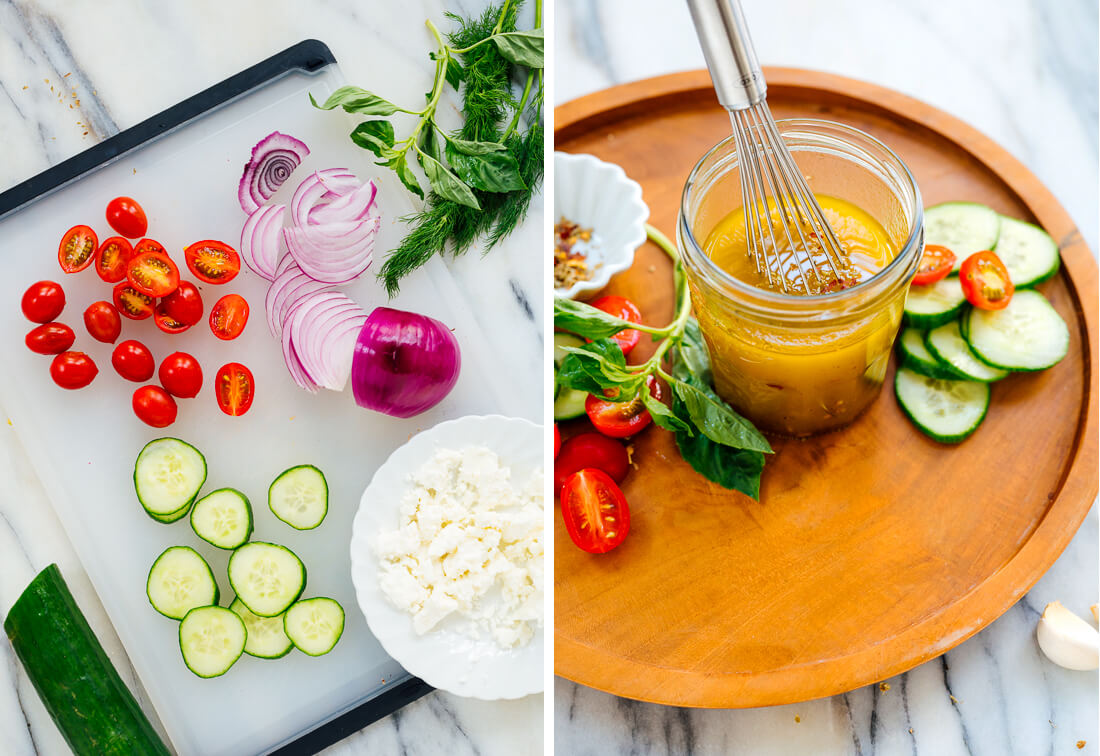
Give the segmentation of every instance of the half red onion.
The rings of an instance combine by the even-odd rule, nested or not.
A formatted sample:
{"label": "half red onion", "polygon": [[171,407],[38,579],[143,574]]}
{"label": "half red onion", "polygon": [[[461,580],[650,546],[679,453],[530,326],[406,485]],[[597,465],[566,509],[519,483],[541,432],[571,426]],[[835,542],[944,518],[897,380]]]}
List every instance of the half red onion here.
{"label": "half red onion", "polygon": [[291,136],[275,131],[265,137],[252,149],[251,158],[245,166],[238,188],[238,198],[244,213],[251,214],[257,210],[282,186],[305,157],[310,154],[309,148],[301,141]]}

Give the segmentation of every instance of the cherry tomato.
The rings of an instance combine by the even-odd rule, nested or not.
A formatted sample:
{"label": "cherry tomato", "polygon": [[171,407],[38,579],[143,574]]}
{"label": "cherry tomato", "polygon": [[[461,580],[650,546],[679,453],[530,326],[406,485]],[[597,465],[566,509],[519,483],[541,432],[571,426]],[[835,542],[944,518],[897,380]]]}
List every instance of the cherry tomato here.
{"label": "cherry tomato", "polygon": [[48,323],[37,326],[28,333],[25,339],[25,343],[30,350],[39,354],[58,354],[67,350],[72,346],[75,340],[75,334],[69,326],[59,323]]}
{"label": "cherry tomato", "polygon": [[912,281],[913,285],[926,285],[934,283],[946,277],[954,267],[956,257],[952,251],[945,247],[938,245],[926,245],[917,271]]}
{"label": "cherry tomato", "polygon": [[162,299],[161,304],[165,312],[171,319],[188,326],[197,324],[202,318],[203,306],[201,295],[196,286],[190,282],[181,280],[176,290]]}
{"label": "cherry tomato", "polygon": [[143,382],[151,378],[155,370],[155,362],[151,353],[143,344],[135,340],[126,340],[117,345],[113,351],[111,361],[117,373],[125,379],[136,382]]}
{"label": "cherry tomato", "polygon": [[629,456],[622,443],[599,433],[590,432],[573,436],[562,443],[554,465],[554,493],[558,496],[566,479],[579,470],[586,468],[593,468],[601,470],[611,477],[616,483],[622,482],[629,469]]}
{"label": "cherry tomato", "polygon": [[128,281],[135,290],[152,297],[164,297],[175,291],[179,284],[179,270],[173,261],[165,254],[154,252],[144,252],[133,257],[127,265],[126,276]]}
{"label": "cherry tomato", "polygon": [[973,306],[988,310],[997,310],[1005,308],[1009,303],[1015,291],[1015,287],[1004,264],[994,252],[986,250],[972,254],[962,264],[960,271],[960,281],[964,295]]}
{"label": "cherry tomato", "polygon": [[556,423],[554,425],[554,459],[556,460],[560,451],[561,445],[561,438],[559,429]]}
{"label": "cherry tomato", "polygon": [[157,327],[162,331],[169,334],[174,334],[181,333],[189,329],[191,326],[175,319],[166,311],[162,302],[157,304],[154,310],[154,321]]}
{"label": "cherry tomato", "polygon": [[240,271],[240,259],[237,251],[225,243],[214,240],[205,240],[194,243],[184,249],[187,268],[202,282],[214,284],[223,284],[233,279]]}
{"label": "cherry tomato", "polygon": [[61,268],[66,273],[76,273],[86,268],[93,262],[98,246],[98,238],[95,232],[89,227],[85,225],[77,225],[67,231],[63,237],[59,245],[58,257]]}
{"label": "cherry tomato", "polygon": [[62,388],[73,390],[82,388],[90,384],[98,373],[98,369],[93,360],[86,353],[75,351],[66,351],[56,355],[50,366],[50,374],[55,383]]}
{"label": "cherry tomato", "polygon": [[218,404],[220,409],[227,414],[234,416],[242,415],[247,412],[253,402],[254,394],[254,379],[250,370],[245,366],[239,363],[228,363],[218,370],[215,380],[215,390]]}
{"label": "cherry tomato", "polygon": [[195,397],[201,389],[203,378],[201,367],[195,357],[183,352],[176,352],[167,356],[161,363],[158,373],[159,379],[163,387],[171,394],[177,397],[184,398]]}
{"label": "cherry tomato", "polygon": [[98,248],[95,259],[95,271],[103,281],[110,283],[117,283],[126,277],[126,267],[133,254],[133,247],[128,240],[120,236],[114,236],[103,241]]}
{"label": "cherry tomato", "polygon": [[63,310],[66,302],[64,292],[60,284],[50,281],[40,281],[31,285],[24,293],[21,301],[22,311],[27,319],[37,323],[47,323],[57,318]]}
{"label": "cherry tomato", "polygon": [[96,301],[86,309],[83,316],[86,328],[91,336],[98,341],[105,343],[115,343],[121,331],[121,320],[118,310],[108,301]]}
{"label": "cherry tomato", "polygon": [[219,299],[211,310],[209,321],[211,330],[217,338],[224,340],[231,340],[239,336],[245,327],[249,314],[249,307],[245,299],[237,294],[228,294]]}
{"label": "cherry tomato", "polygon": [[142,236],[146,233],[148,226],[147,217],[142,207],[134,199],[127,197],[116,197],[109,202],[106,208],[106,219],[108,223],[117,233],[129,238],[137,238]]}
{"label": "cherry tomato", "polygon": [[148,252],[154,252],[167,255],[167,251],[160,243],[153,239],[149,238],[142,238],[134,247],[134,256]]}
{"label": "cherry tomato", "polygon": [[127,280],[117,284],[113,290],[113,303],[121,315],[133,320],[142,320],[152,316],[154,309],[155,299],[134,289]]}
{"label": "cherry tomato", "polygon": [[135,390],[132,400],[132,406],[137,417],[145,423],[153,427],[162,428],[172,424],[176,420],[178,408],[175,401],[161,386],[147,385]]}
{"label": "cherry tomato", "polygon": [[[641,314],[635,304],[630,300],[620,296],[604,296],[590,303],[594,307],[615,317],[635,323],[641,323]],[[638,343],[642,334],[638,330],[629,329],[614,334],[610,338],[620,345],[624,355],[628,355]]]}
{"label": "cherry tomato", "polygon": [[617,547],[627,536],[630,526],[630,512],[626,499],[614,481],[602,470],[587,468],[574,473],[566,480],[561,493],[561,510],[567,531],[575,544],[584,551],[595,554],[605,553]]}
{"label": "cherry tomato", "polygon": [[[597,430],[605,435],[616,438],[622,438],[634,435],[649,425],[652,420],[640,393],[630,400],[622,402],[609,401],[590,394],[585,403],[585,412]],[[661,389],[659,383],[651,376],[647,379],[650,395],[659,400],[661,399]]]}

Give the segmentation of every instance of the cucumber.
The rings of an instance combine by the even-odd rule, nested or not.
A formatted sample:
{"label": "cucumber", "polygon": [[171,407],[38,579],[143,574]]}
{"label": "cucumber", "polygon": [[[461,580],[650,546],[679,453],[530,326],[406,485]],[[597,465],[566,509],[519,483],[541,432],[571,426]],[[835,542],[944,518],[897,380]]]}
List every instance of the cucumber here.
{"label": "cucumber", "polygon": [[191,511],[190,523],[195,533],[203,540],[219,548],[226,549],[234,549],[248,541],[253,529],[253,517],[249,500],[240,492],[231,488],[223,488],[206,495],[197,501]]}
{"label": "cucumber", "polygon": [[134,482],[138,499],[147,513],[162,522],[170,522],[181,518],[194,500],[206,479],[207,470],[205,457],[194,447],[176,438],[161,438],[149,442],[140,452],[135,463]]}
{"label": "cucumber", "polygon": [[957,275],[951,275],[932,284],[911,286],[906,298],[903,320],[906,325],[923,330],[935,328],[956,318],[964,308],[966,300]]}
{"label": "cucumber", "polygon": [[990,389],[987,383],[959,380],[943,380],[921,375],[906,368],[899,368],[895,378],[895,394],[902,410],[917,428],[934,440],[943,443],[959,443],[973,433],[985,417],[990,401]]}
{"label": "cucumber", "polygon": [[156,611],[171,619],[180,620],[193,608],[218,604],[219,590],[209,565],[194,549],[186,546],[174,546],[165,550],[153,563],[147,579],[147,598]]}
{"label": "cucumber", "polygon": [[297,600],[305,587],[306,571],[302,562],[293,552],[283,546],[258,541],[248,543],[235,550],[229,560],[228,569],[229,581],[239,600],[253,613],[262,617],[273,617],[281,614]]}
{"label": "cucumber", "polygon": [[72,752],[78,756],[170,756],[171,752],[162,741],[111,663],[70,592],[56,564],[50,564],[34,578],[12,606],[4,622],[4,629],[33,686]]}
{"label": "cucumber", "polygon": [[339,603],[331,598],[317,597],[296,602],[285,614],[284,621],[285,632],[296,648],[311,656],[318,656],[326,654],[332,650],[342,635],[345,617],[343,609]]}
{"label": "cucumber", "polygon": [[958,375],[949,365],[945,365],[929,352],[924,343],[924,332],[914,328],[905,328],[898,339],[897,345],[900,361],[900,366],[929,377],[943,379],[957,379]]}
{"label": "cucumber", "polygon": [[[564,386],[557,390],[554,403],[554,421],[562,421],[572,419],[584,415],[588,393],[583,391]],[[582,338],[570,333],[559,332],[554,334],[554,362],[555,372],[568,353],[561,347],[581,347],[586,343]]]}
{"label": "cucumber", "polygon": [[1037,226],[1012,218],[1001,216],[1000,233],[994,251],[1007,268],[1011,279],[1016,288],[1022,288],[1034,286],[1053,277],[1060,268],[1060,258],[1058,246],[1050,235]]}
{"label": "cucumber", "polygon": [[247,637],[247,632],[244,622],[236,613],[218,606],[207,606],[191,609],[179,624],[179,643],[184,662],[193,673],[202,678],[211,678],[225,674],[243,653]]}
{"label": "cucumber", "polygon": [[319,469],[311,465],[300,465],[289,469],[280,474],[269,487],[268,496],[269,508],[276,517],[297,530],[308,530],[318,527],[325,518],[328,508],[328,486],[324,475]]}
{"label": "cucumber", "polygon": [[247,637],[243,653],[259,658],[274,659],[283,657],[293,648],[293,644],[284,631],[284,619],[285,613],[271,618],[261,617],[252,612],[236,597],[228,608],[242,618],[247,631]]}
{"label": "cucumber", "polygon": [[967,341],[963,338],[958,321],[953,321],[928,332],[925,336],[925,344],[931,354],[956,373],[959,379],[983,382],[991,382],[999,380],[1009,375],[1006,371],[989,365],[977,358],[971,350]]}
{"label": "cucumber", "polygon": [[977,251],[992,250],[997,243],[1001,225],[1001,217],[991,208],[977,203],[965,202],[948,202],[925,209],[924,217],[924,243],[945,246],[955,254],[956,258],[953,270],[957,271],[965,259]]}
{"label": "cucumber", "polygon": [[1036,371],[1052,367],[1067,355],[1069,346],[1069,331],[1065,322],[1043,295],[1033,290],[1022,290],[1015,293],[1007,306],[1000,310],[983,310],[975,308],[967,314],[967,338],[974,353],[982,362],[1000,369],[1019,371]]}

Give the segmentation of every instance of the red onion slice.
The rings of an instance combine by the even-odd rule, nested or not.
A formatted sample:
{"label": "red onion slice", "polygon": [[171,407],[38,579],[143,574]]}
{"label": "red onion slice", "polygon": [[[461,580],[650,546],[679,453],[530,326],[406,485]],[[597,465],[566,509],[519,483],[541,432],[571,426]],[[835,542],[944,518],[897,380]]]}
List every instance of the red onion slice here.
{"label": "red onion slice", "polygon": [[[265,302],[265,307],[269,329],[276,338],[280,337],[290,310],[301,298],[311,293],[329,288],[328,284],[315,281],[305,274],[291,260],[291,264],[287,265],[276,277],[269,288]],[[289,255],[283,260],[291,259]]]}
{"label": "red onion slice", "polygon": [[305,157],[310,154],[309,148],[301,141],[291,136],[275,131],[265,137],[253,147],[250,159],[246,164],[238,187],[238,198],[241,206],[245,213],[252,214],[261,207],[290,176]]}
{"label": "red onion slice", "polygon": [[354,343],[345,344],[347,333],[355,334],[366,320],[366,313],[354,302],[342,293],[334,291],[324,291],[311,294],[300,300],[289,317],[285,328],[290,331],[290,340],[305,372],[313,382],[327,389],[340,390],[346,382],[349,373]]}
{"label": "red onion slice", "polygon": [[312,173],[304,179],[295,191],[290,203],[291,215],[294,223],[303,226],[307,224],[309,212],[320,199],[330,192],[340,195],[358,188],[361,184],[354,174],[343,168],[332,168]]}
{"label": "red onion slice", "polygon": [[274,280],[282,241],[281,228],[286,209],[284,204],[261,207],[250,215],[242,230],[240,253],[248,267],[257,274],[269,281]]}
{"label": "red onion slice", "polygon": [[361,275],[371,263],[374,240],[380,224],[377,218],[364,221],[333,223],[322,226],[294,227],[282,229],[289,251],[302,271],[317,281],[333,284],[345,283]]}
{"label": "red onion slice", "polygon": [[309,223],[319,225],[349,221],[354,221],[379,215],[377,207],[377,187],[372,179],[357,189],[340,197],[321,207],[316,207],[308,213]]}

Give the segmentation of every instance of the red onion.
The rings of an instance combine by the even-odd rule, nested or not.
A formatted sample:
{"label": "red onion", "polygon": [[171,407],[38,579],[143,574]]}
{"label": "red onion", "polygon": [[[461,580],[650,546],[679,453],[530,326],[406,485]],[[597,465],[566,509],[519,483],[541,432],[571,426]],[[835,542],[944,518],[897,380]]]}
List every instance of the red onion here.
{"label": "red onion", "polygon": [[379,306],[370,314],[357,337],[351,369],[351,382],[355,400],[360,406],[397,417],[407,418],[422,413],[439,403],[453,388],[460,372],[461,358],[458,342],[453,333],[441,322],[427,316]]}
{"label": "red onion", "polygon": [[309,148],[298,139],[275,131],[256,144],[252,151],[250,160],[246,164],[239,184],[238,199],[245,213],[252,214],[262,206],[289,177],[305,157],[310,154]]}
{"label": "red onion", "polygon": [[282,241],[282,222],[286,209],[285,205],[278,204],[259,208],[250,215],[242,230],[240,254],[250,269],[268,281],[274,280]]}

